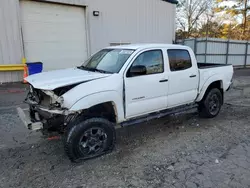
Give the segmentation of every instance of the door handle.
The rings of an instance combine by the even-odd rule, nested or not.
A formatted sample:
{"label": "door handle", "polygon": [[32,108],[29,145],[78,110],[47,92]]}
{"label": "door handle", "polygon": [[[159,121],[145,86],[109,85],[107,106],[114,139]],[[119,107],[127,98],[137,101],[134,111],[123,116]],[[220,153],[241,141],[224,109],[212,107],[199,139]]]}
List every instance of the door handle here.
{"label": "door handle", "polygon": [[196,75],[191,75],[190,78],[196,77]]}
{"label": "door handle", "polygon": [[168,82],[168,79],[166,79],[158,81],[161,83],[164,82]]}

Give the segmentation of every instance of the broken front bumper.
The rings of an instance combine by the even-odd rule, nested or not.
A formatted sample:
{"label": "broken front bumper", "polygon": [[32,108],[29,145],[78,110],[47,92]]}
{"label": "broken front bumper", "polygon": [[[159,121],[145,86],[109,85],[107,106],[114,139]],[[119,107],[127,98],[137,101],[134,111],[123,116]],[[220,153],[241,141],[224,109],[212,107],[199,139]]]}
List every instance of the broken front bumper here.
{"label": "broken front bumper", "polygon": [[17,111],[19,116],[22,121],[26,127],[30,130],[39,130],[43,129],[43,123],[41,122],[32,122],[31,119],[29,109],[22,109],[19,107],[18,106]]}

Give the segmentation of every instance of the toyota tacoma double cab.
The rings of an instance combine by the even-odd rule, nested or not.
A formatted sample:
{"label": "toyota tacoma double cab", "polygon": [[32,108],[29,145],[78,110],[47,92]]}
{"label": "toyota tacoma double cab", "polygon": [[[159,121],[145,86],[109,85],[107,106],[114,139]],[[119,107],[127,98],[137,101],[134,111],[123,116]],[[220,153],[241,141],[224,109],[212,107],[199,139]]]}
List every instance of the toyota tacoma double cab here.
{"label": "toyota tacoma double cab", "polygon": [[116,134],[115,130],[116,126],[125,126],[138,123],[171,114],[180,112],[192,108],[197,108],[201,117],[212,118],[218,115],[223,104],[224,93],[229,89],[232,83],[233,71],[232,65],[217,64],[211,63],[197,63],[195,55],[190,47],[170,44],[134,44],[130,45],[114,46],[105,48],[92,55],[87,61],[77,67],[45,72],[29,76],[25,80],[31,85],[25,101],[30,107],[26,109],[17,109],[20,118],[28,129],[33,130],[42,130],[43,133],[58,133],[63,135],[65,151],[71,161],[75,161],[88,159],[99,156],[111,151],[114,147],[116,138]]}

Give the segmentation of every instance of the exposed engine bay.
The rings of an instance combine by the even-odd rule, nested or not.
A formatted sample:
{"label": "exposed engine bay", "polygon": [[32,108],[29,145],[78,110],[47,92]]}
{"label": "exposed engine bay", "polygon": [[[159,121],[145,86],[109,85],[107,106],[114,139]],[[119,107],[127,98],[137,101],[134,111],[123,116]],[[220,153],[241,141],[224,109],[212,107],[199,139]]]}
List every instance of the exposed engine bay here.
{"label": "exposed engine bay", "polygon": [[[72,68],[74,69],[58,70],[51,74],[49,72],[41,74],[32,75],[26,78],[30,85],[30,89],[24,102],[29,105],[29,109],[23,110],[20,107],[17,112],[29,130],[41,130],[45,133],[46,132],[56,132],[63,133],[68,124],[82,112],[82,110],[69,110],[70,106],[73,105],[76,99],[69,95],[67,97],[65,102],[64,98],[66,94],[79,85],[95,80],[109,76],[109,74],[98,73],[94,72],[81,70],[77,68]],[[78,97],[82,97],[82,95],[78,95]]]}
{"label": "exposed engine bay", "polygon": [[77,85],[75,83],[74,85],[62,87],[63,88],[58,88],[53,91],[48,91],[44,90],[36,89],[31,85],[30,84],[30,89],[24,102],[28,104],[29,106],[29,114],[32,122],[42,122],[43,126],[43,131],[45,134],[45,131],[50,132],[54,132],[54,131],[58,132],[63,133],[65,128],[67,124],[75,115],[76,114],[70,114],[66,108],[63,108],[63,99],[61,96],[65,93]]}

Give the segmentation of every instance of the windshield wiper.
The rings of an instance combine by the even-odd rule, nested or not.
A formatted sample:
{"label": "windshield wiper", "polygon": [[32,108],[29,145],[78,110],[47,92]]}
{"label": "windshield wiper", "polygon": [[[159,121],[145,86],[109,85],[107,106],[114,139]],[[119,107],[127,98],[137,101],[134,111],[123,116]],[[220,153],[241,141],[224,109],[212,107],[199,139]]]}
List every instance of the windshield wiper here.
{"label": "windshield wiper", "polygon": [[105,73],[106,74],[111,74],[112,72],[107,71],[94,68],[82,66],[80,66],[76,68],[78,68],[84,70],[95,72]]}

